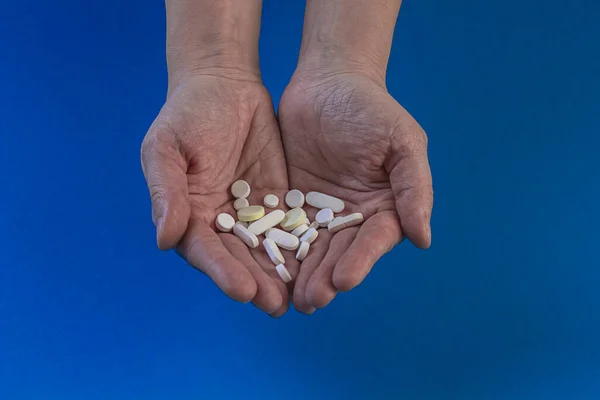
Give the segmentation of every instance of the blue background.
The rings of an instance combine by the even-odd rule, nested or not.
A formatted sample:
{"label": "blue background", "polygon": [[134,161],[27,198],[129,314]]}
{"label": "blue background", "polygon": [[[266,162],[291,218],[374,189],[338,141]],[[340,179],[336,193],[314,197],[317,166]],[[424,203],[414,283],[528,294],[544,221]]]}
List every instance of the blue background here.
{"label": "blue background", "polygon": [[[600,397],[600,214],[598,204],[600,193],[600,2],[593,0],[550,1],[406,0],[399,20],[389,70],[389,89],[428,130],[436,196],[433,249],[422,253],[407,242],[383,258],[361,286],[309,317],[293,312],[275,321],[252,307],[234,303],[172,253],[160,253],[155,247],[147,192],[139,164],[139,144],[165,98],[166,78],[164,55],[164,4],[160,1],[1,1],[0,29],[0,399],[338,399],[596,399]],[[277,101],[294,69],[301,34],[303,2],[265,0],[260,60],[266,84]]]}

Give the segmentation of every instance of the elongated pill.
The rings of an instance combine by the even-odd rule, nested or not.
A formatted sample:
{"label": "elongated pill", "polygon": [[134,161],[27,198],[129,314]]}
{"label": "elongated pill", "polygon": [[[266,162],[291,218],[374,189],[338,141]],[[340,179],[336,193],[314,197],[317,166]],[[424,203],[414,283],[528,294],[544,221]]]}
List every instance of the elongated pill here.
{"label": "elongated pill", "polygon": [[254,222],[249,225],[249,230],[257,236],[262,234],[268,229],[274,227],[280,223],[285,217],[285,212],[281,210],[274,210],[260,219]]}
{"label": "elongated pill", "polygon": [[343,221],[346,227],[350,227],[355,226],[361,224],[364,220],[363,214],[361,213],[354,213],[347,216],[343,217]]}
{"label": "elongated pill", "polygon": [[260,206],[249,206],[238,210],[237,214],[239,220],[246,222],[250,222],[258,220],[264,216],[265,212],[264,207]]}
{"label": "elongated pill", "polygon": [[333,212],[338,213],[344,211],[345,205],[343,201],[335,197],[318,192],[309,192],[306,196],[306,202],[310,205],[316,208],[321,209],[330,208]]}
{"label": "elongated pill", "polygon": [[309,228],[307,224],[303,224],[291,231],[291,234],[297,237],[299,237],[306,232]]}
{"label": "elongated pill", "polygon": [[249,195],[251,191],[250,186],[246,181],[242,180],[237,180],[239,181],[234,182],[231,187],[231,191],[232,195],[236,198],[247,198]]}
{"label": "elongated pill", "polygon": [[277,207],[279,203],[279,199],[276,195],[270,194],[269,194],[265,196],[263,200],[264,205],[269,208],[275,208]]}
{"label": "elongated pill", "polygon": [[317,230],[313,228],[310,228],[307,232],[302,235],[300,239],[301,242],[307,242],[310,244],[314,242],[318,236],[318,234],[319,234]]}
{"label": "elongated pill", "polygon": [[288,283],[292,281],[292,279],[291,275],[287,269],[283,264],[279,264],[276,266],[276,270],[280,277],[284,283]]}
{"label": "elongated pill", "polygon": [[215,224],[218,229],[223,232],[231,232],[235,224],[235,222],[234,218],[230,215],[226,213],[222,213],[217,216]]}
{"label": "elongated pill", "polygon": [[304,195],[300,190],[294,189],[293,189],[286,194],[285,201],[287,205],[291,208],[301,208],[304,204],[305,200],[305,196]]}
{"label": "elongated pill", "polygon": [[334,233],[338,232],[346,227],[344,221],[343,217],[336,217],[333,221],[329,223],[327,227],[329,232]]}
{"label": "elongated pill", "polygon": [[268,238],[263,241],[263,245],[268,255],[272,262],[276,265],[285,263],[285,260],[281,252],[273,240]]}
{"label": "elongated pill", "polygon": [[292,234],[276,228],[269,228],[265,233],[266,238],[272,239],[279,247],[288,250],[296,250],[299,245],[299,240],[297,236],[292,235]]}
{"label": "elongated pill", "polygon": [[233,206],[237,211],[241,210],[243,208],[249,207],[249,203],[247,199],[245,198],[239,198],[234,201]]}
{"label": "elongated pill", "polygon": [[303,261],[306,257],[308,253],[310,246],[311,245],[307,242],[305,241],[300,243],[300,245],[296,254],[296,259],[300,261]]}
{"label": "elongated pill", "polygon": [[301,225],[305,222],[306,216],[306,212],[301,208],[295,208],[288,211],[285,216],[284,220],[282,220],[281,225],[282,229],[287,230],[285,231],[290,231]]}
{"label": "elongated pill", "polygon": [[316,215],[315,220],[319,225],[321,227],[326,227],[334,218],[334,214],[332,210],[328,208],[327,208],[320,210]]}
{"label": "elongated pill", "polygon": [[249,231],[243,224],[243,222],[237,222],[233,228],[233,233],[244,242],[247,246],[251,248],[255,248],[259,246],[259,241],[256,235]]}

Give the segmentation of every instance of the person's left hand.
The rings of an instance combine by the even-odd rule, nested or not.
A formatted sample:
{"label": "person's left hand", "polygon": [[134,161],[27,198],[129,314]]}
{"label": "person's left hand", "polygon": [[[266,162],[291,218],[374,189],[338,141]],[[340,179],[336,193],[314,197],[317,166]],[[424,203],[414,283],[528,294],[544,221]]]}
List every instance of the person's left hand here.
{"label": "person's left hand", "polygon": [[[291,187],[305,191],[317,191],[332,195],[346,201],[344,215],[355,212],[363,213],[365,220],[362,226],[347,228],[334,234],[323,228],[302,264],[294,286],[293,301],[295,308],[304,313],[309,313],[328,304],[340,290],[347,291],[359,284],[369,272],[378,259],[406,236],[418,247],[427,248],[431,243],[430,218],[433,202],[432,181],[427,155],[427,137],[419,125],[403,107],[395,101],[382,84],[366,74],[353,72],[324,74],[316,78],[298,71],[285,91],[279,107],[279,118]],[[316,210],[312,209],[309,216],[312,221]]]}

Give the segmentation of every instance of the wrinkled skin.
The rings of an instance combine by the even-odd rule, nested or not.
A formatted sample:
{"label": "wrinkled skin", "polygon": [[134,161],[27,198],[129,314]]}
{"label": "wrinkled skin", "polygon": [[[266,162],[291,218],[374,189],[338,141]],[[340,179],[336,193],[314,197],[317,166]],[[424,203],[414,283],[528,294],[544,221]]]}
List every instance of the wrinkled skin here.
{"label": "wrinkled skin", "polygon": [[[314,77],[297,72],[284,93],[279,108],[279,119],[285,151],[291,188],[307,191],[320,191],[343,199],[347,205],[343,215],[354,212],[363,212],[366,221],[360,226],[349,228],[332,235],[325,229],[319,229],[320,234],[303,263],[294,284],[293,301],[295,308],[304,313],[309,313],[328,304],[338,292],[350,290],[363,280],[378,259],[406,237],[420,248],[428,248],[432,239],[429,224],[433,202],[432,183],[427,156],[427,138],[420,126],[389,94],[382,84],[361,73],[333,73]],[[309,217],[312,221],[316,210],[309,211]]]}
{"label": "wrinkled skin", "polygon": [[[153,219],[157,228],[158,247],[164,250],[173,248],[193,266],[206,274],[230,297],[241,302],[251,302],[263,311],[276,317],[285,313],[289,306],[289,288],[283,283],[261,245],[255,249],[250,249],[232,233],[216,233],[214,222],[217,215],[223,211],[236,216],[230,192],[231,183],[239,179],[247,180],[253,190],[249,198],[250,204],[262,204],[263,196],[271,192],[283,199],[288,189],[286,165],[278,126],[270,97],[263,85],[255,80],[235,79],[210,75],[197,75],[186,79],[170,90],[165,103],[142,143],[142,163],[152,199]],[[297,275],[299,265],[291,253],[286,255],[286,265],[292,274]]]}

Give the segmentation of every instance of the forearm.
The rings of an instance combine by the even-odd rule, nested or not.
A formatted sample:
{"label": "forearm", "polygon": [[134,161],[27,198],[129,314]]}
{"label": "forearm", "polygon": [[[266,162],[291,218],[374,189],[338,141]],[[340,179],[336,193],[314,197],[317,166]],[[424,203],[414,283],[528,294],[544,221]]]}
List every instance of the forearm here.
{"label": "forearm", "polygon": [[258,54],[258,46],[262,0],[166,0],[167,18],[167,55],[170,84],[190,74],[201,73],[219,74],[223,73],[260,78]]}
{"label": "forearm", "polygon": [[384,79],[392,43],[394,29],[402,0],[308,0],[307,4],[299,63],[299,67],[308,69],[333,68],[349,68],[375,74]]}

